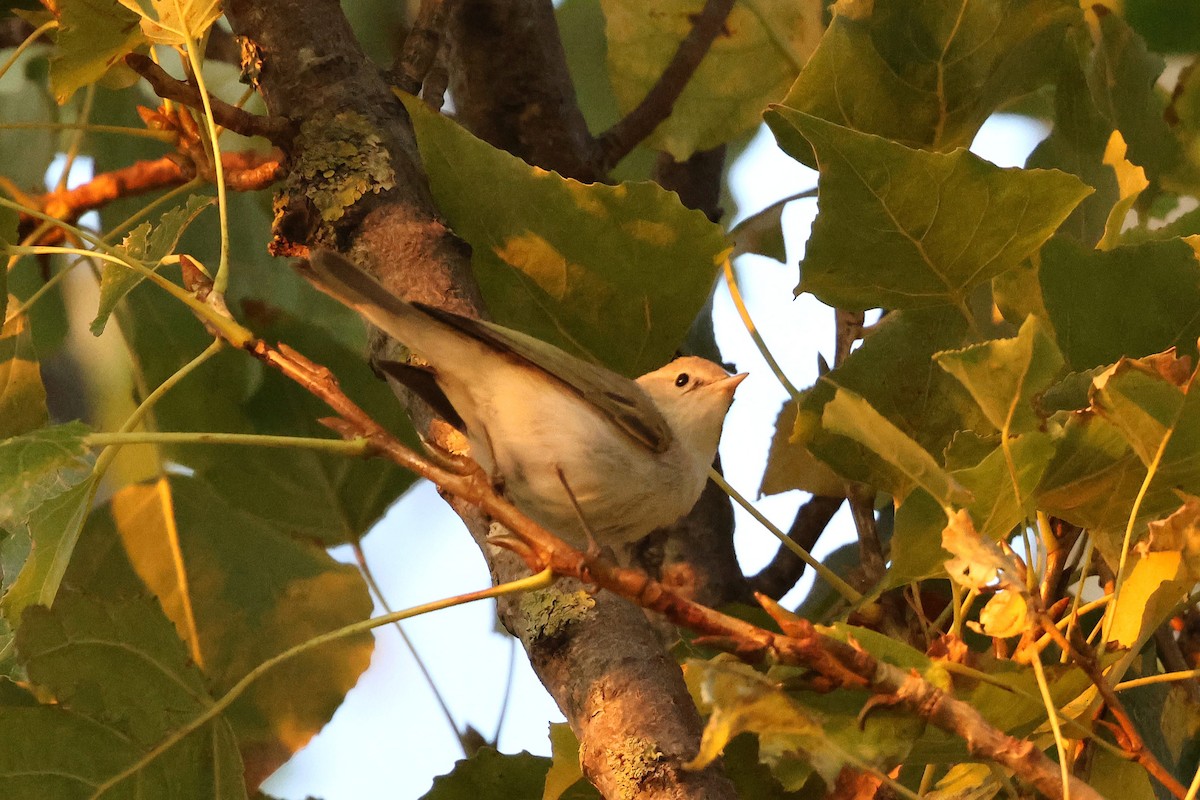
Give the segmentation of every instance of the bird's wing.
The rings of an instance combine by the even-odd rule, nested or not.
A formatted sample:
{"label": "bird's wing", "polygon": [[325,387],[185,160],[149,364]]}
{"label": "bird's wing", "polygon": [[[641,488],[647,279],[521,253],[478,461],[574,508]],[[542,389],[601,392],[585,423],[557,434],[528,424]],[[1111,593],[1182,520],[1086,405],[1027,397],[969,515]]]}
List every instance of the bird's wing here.
{"label": "bird's wing", "polygon": [[420,303],[412,303],[414,307],[433,318],[547,374],[592,405],[621,430],[655,453],[665,452],[673,442],[671,429],[657,407],[646,392],[635,382],[603,367],[589,363],[524,333],[485,321],[466,317]]}
{"label": "bird's wing", "polygon": [[371,275],[339,254],[325,250],[314,250],[309,261],[295,263],[297,270],[319,288],[355,310],[404,344],[404,330],[411,327],[418,312],[550,377],[594,407],[620,430],[655,453],[665,452],[673,442],[670,427],[647,393],[637,383],[607,369],[584,361],[524,333],[422,304],[405,302],[389,292]]}

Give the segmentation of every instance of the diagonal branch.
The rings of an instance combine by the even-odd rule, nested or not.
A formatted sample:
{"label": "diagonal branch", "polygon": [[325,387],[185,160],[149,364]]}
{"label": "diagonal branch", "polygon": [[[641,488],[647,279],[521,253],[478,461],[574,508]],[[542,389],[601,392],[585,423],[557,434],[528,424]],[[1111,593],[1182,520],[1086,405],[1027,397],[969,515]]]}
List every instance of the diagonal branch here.
{"label": "diagonal branch", "polygon": [[[800,507],[788,533],[789,538],[808,551],[812,549],[843,502],[844,498],[819,496],[815,495]],[[753,589],[758,593],[774,599],[779,599],[793,588],[804,572],[806,565],[799,557],[785,547],[780,547],[770,563],[750,579]]]}
{"label": "diagonal branch", "polygon": [[669,117],[679,97],[714,42],[724,29],[725,22],[736,0],[707,0],[703,9],[693,19],[693,26],[654,85],[639,104],[623,118],[598,137],[596,143],[596,159],[601,173],[606,173],[653,132],[656,127]]}
{"label": "diagonal branch", "polygon": [[[294,135],[293,127],[290,121],[281,116],[264,116],[253,114],[210,95],[209,99],[214,120],[218,125],[247,137],[261,136],[278,145],[286,147]],[[190,83],[175,79],[144,54],[132,53],[125,57],[126,64],[149,82],[158,97],[175,101],[192,108],[202,108],[202,100],[199,90]]]}

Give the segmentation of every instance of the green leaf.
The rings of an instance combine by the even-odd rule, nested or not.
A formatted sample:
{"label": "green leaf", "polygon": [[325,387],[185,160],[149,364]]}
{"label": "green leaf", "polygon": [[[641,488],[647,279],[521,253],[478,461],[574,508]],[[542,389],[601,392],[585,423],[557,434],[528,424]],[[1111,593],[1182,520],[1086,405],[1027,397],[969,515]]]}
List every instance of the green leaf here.
{"label": "green leaf", "polygon": [[[226,502],[289,535],[303,535],[329,546],[361,538],[415,479],[414,475],[385,459],[352,458],[313,451],[218,446],[172,448],[173,457],[190,466],[219,492]],[[341,386],[375,420],[413,447],[420,445],[404,409],[386,383],[378,378],[363,359],[363,347],[352,347],[337,341],[324,325],[297,318],[276,309],[255,304],[247,319],[262,337],[285,342],[335,373]],[[239,407],[237,424],[246,424],[257,433],[296,436],[329,436],[329,431],[317,421],[329,413],[324,403],[284,376],[270,370]],[[356,319],[348,322],[361,332],[361,323]]]}
{"label": "green leaf", "polygon": [[1190,245],[1181,241],[1150,242],[1102,251],[1092,250],[1064,237],[1055,237],[1043,247],[1039,274],[1044,300],[1059,346],[1072,369],[1081,370],[1112,363],[1123,356],[1138,357],[1176,347],[1188,354],[1196,354],[1196,339],[1200,334],[1200,266]]}
{"label": "green leaf", "polygon": [[23,609],[33,603],[49,604],[54,598],[88,508],[92,487],[92,460],[82,441],[89,428],[80,422],[36,430],[0,441],[0,535],[0,565],[0,585],[5,591],[0,607],[10,624],[17,622]]}
{"label": "green leaf", "polygon": [[[707,55],[688,81],[685,89],[673,106],[669,118],[658,127],[646,143],[652,147],[670,153],[676,161],[685,161],[698,151],[713,149],[758,126],[762,109],[784,95],[821,37],[822,4],[815,0],[784,3],[735,4]],[[703,6],[696,0],[671,0],[650,5],[632,0],[601,0],[606,22],[609,70],[614,91],[624,114],[638,105],[658,80],[681,43],[693,27],[693,19]]]}
{"label": "green leaf", "polygon": [[496,321],[632,376],[668,362],[707,298],[718,269],[728,252],[722,231],[699,212],[684,208],[676,195],[653,184],[585,185],[529,165],[471,136],[455,123],[429,110],[421,101],[406,100],[436,202],[454,230],[472,246],[475,275]]}
{"label": "green leaf", "polygon": [[822,410],[839,385],[865,398],[874,408],[929,453],[940,454],[958,430],[989,431],[990,425],[979,407],[962,385],[932,361],[934,353],[962,346],[967,330],[966,322],[955,309],[944,307],[889,313],[845,362],[803,393],[798,413],[794,404],[786,405],[773,441],[763,486],[763,492],[801,488],[821,494],[838,494],[841,490],[831,483],[828,466],[846,478],[875,485],[894,472],[879,457],[855,441],[824,431],[820,425]]}
{"label": "green leaf", "polygon": [[[212,703],[202,676],[154,601],[137,597],[107,602],[66,592],[51,610],[38,605],[28,612],[18,633],[18,645],[31,680],[54,698],[58,706],[69,710],[69,717],[30,713],[31,730],[26,733],[38,739],[48,729],[58,729],[68,741],[88,743],[79,753],[100,768],[90,773],[77,761],[62,759],[61,774],[74,775],[93,790],[102,778],[111,778],[170,733],[204,711]],[[245,798],[241,761],[228,722],[218,719],[200,728],[126,780],[145,794],[163,797]],[[53,788],[60,779],[47,774],[5,775],[0,767],[0,788],[18,790],[40,786],[44,791]],[[82,740],[73,738],[93,727],[122,734],[115,742],[101,737]],[[11,751],[19,732],[0,730],[0,750]],[[53,749],[74,750],[61,742]]]}
{"label": "green leaf", "polygon": [[907,486],[921,486],[944,506],[964,503],[971,498],[967,490],[951,477],[930,454],[876,410],[863,398],[840,387],[831,401],[825,405],[822,418],[824,427],[835,433],[847,436],[865,445],[895,468],[904,478],[887,488],[901,501],[908,492]]}
{"label": "green leaf", "polygon": [[1200,450],[1200,392],[1192,392],[1196,374],[1187,375],[1188,363],[1168,357],[1137,360],[1124,359],[1094,380],[1093,408],[1117,427],[1145,465],[1154,467],[1153,481],[1195,495],[1200,493],[1200,461],[1195,456]]}
{"label": "green leaf", "polygon": [[1025,165],[1030,168],[1057,169],[1075,175],[1096,190],[1075,208],[1058,231],[1070,236],[1086,246],[1095,246],[1104,234],[1108,217],[1118,198],[1118,182],[1113,168],[1104,162],[1104,155],[1113,127],[1095,106],[1078,58],[1072,50],[1090,47],[1091,43],[1084,30],[1070,36],[1055,90],[1055,109],[1054,126],[1049,135],[1035,148]]}
{"label": "green leaf", "polygon": [[1043,423],[1033,404],[1037,397],[1048,388],[1064,367],[1064,361],[1046,324],[1034,316],[1029,316],[1022,325],[1016,339],[994,340],[955,351],[941,352],[934,357],[940,366],[959,380],[971,393],[996,429],[1014,434],[1031,430]]}
{"label": "green leaf", "polygon": [[797,292],[809,291],[830,305],[845,309],[904,308],[949,304],[964,308],[972,289],[1015,266],[1037,249],[1091,190],[1074,176],[1054,171],[1001,169],[963,150],[948,154],[914,150],[872,135],[859,133],[787,107],[776,107],[766,117],[782,148],[795,158],[811,145],[820,169],[819,210],[801,267],[802,279]]}
{"label": "green leaf", "polygon": [[504,800],[519,798],[533,800],[541,798],[546,775],[551,763],[549,758],[534,756],[526,752],[512,755],[498,753],[493,747],[483,747],[469,758],[457,761],[451,773],[435,778],[432,787],[421,800]]}
{"label": "green leaf", "polygon": [[[144,222],[127,234],[114,254],[132,263],[138,263],[152,270],[157,269],[161,260],[172,253],[185,230],[203,210],[214,201],[211,197],[192,195],[183,206],[176,206],[162,215],[157,226]],[[99,304],[97,315],[91,324],[91,331],[95,335],[102,333],[109,317],[118,302],[144,279],[142,275],[121,265],[106,261],[102,267]]]}
{"label": "green leaf", "polygon": [[1173,0],[1125,0],[1121,7],[1126,20],[1146,41],[1149,48],[1162,53],[1195,51],[1200,49],[1200,6],[1178,3]]}
{"label": "green leaf", "polygon": [[[0,206],[0,249],[6,249],[7,245],[17,243],[18,239],[17,229],[19,220],[17,212],[7,207]],[[0,324],[4,324],[7,330],[8,282],[8,270],[6,266],[6,270],[0,271]]]}
{"label": "green leaf", "polygon": [[[1116,756],[1103,748],[1097,748],[1088,765],[1087,783],[1103,797],[1118,797],[1124,800],[1155,800],[1158,796],[1148,772],[1136,762]],[[1166,706],[1159,706],[1160,711]]]}
{"label": "green leaf", "polygon": [[183,724],[211,703],[202,676],[172,626],[154,600],[134,596],[108,602],[67,591],[52,608],[31,606],[17,631],[17,648],[32,682],[47,691],[64,707],[121,729],[141,745],[154,745],[166,732]]}
{"label": "green leaf", "polygon": [[[171,476],[156,484],[125,487],[88,527],[87,536],[110,540],[88,544],[91,581],[81,585],[87,592],[119,592],[111,578],[129,574],[108,550],[124,548],[136,574],[161,601],[172,622],[190,647],[215,694],[226,691],[261,662],[314,636],[369,617],[372,605],[361,576],[355,568],[335,562],[323,549],[288,535],[227,503],[200,479]],[[374,640],[367,634],[339,640],[280,664],[236,701],[226,715],[236,734],[252,785],[266,777],[324,726],[369,662]],[[98,564],[97,551],[105,554]]]}
{"label": "green leaf", "polygon": [[[0,439],[22,434],[45,425],[48,421],[46,394],[26,317],[22,315],[6,321],[0,331]],[[0,471],[0,482],[9,477]],[[0,512],[0,525],[4,515]]]}
{"label": "green leaf", "polygon": [[[951,471],[950,475],[971,493],[972,499],[966,506],[980,536],[995,541],[1008,537],[1016,526],[1029,516],[1035,491],[1055,452],[1055,443],[1049,435],[1032,431],[1008,441],[1016,474],[1015,482],[1002,448],[996,446],[976,465]],[[946,515],[937,501],[925,491],[913,491],[897,509],[892,556],[885,587],[903,586],[913,581],[944,574],[943,564],[951,555],[941,548],[942,531],[946,525]]]}
{"label": "green leaf", "polygon": [[31,512],[28,519],[29,558],[0,600],[0,608],[11,624],[19,619],[23,610],[34,604],[50,605],[55,598],[87,515],[93,491],[92,481],[88,480],[45,501]]}
{"label": "green leaf", "polygon": [[8,524],[20,520],[37,506],[77,485],[91,474],[92,460],[82,441],[90,429],[82,423],[76,422],[36,430],[0,441],[0,523]]}
{"label": "green leaf", "polygon": [[[1078,17],[1078,6],[1063,0],[980,0],[957,6],[953,20],[942,3],[880,0],[872,4],[836,4],[828,32],[781,104],[857,131],[883,136],[911,147],[945,151],[968,146],[984,121],[1007,101],[1041,86],[1051,76],[1063,28]],[[811,166],[811,151],[792,155]]]}
{"label": "green leaf", "polygon": [[[607,67],[608,44],[605,35],[605,19],[600,0],[565,0],[555,6],[555,16],[578,106],[584,117],[589,131],[597,133],[608,129],[621,118]],[[643,145],[637,147],[610,172],[609,177],[613,182],[651,179],[658,153]]]}
{"label": "green leaf", "polygon": [[[0,792],[9,800],[86,800],[103,782],[123,769],[140,755],[136,746],[120,732],[97,722],[54,706],[43,705],[31,708],[5,708],[0,717]],[[132,784],[126,784],[110,796],[124,800],[135,797]],[[167,790],[161,772],[155,769],[149,782],[160,789]]]}
{"label": "green leaf", "polygon": [[1088,83],[1096,106],[1114,127],[1120,130],[1127,144],[1129,161],[1144,167],[1151,180],[1157,180],[1174,168],[1181,158],[1179,143],[1164,118],[1165,98],[1158,94],[1155,85],[1164,68],[1163,58],[1147,50],[1145,43],[1120,16],[1104,9],[1097,13],[1099,40],[1093,50],[1086,66]]}
{"label": "green leaf", "polygon": [[64,105],[79,88],[94,83],[115,67],[128,72],[122,61],[124,56],[147,44],[139,24],[139,16],[129,11],[117,0],[65,0],[56,4],[60,24],[55,55],[51,58],[50,85],[59,103]]}
{"label": "green leaf", "polygon": [[[1091,410],[1061,415],[1063,430],[1055,454],[1036,488],[1039,509],[1089,530],[1100,553],[1111,563],[1116,563],[1121,551],[1121,543],[1131,510],[1146,475],[1146,467],[1133,451],[1118,428],[1109,421]],[[1146,522],[1163,516],[1178,507],[1179,499],[1166,483],[1154,481],[1142,501],[1136,522],[1138,529],[1143,529]]]}
{"label": "green leaf", "polygon": [[[350,458],[308,450],[256,448],[215,445],[180,445],[161,448],[173,461],[194,470],[215,487],[227,502],[288,535],[300,535],[332,545],[360,538],[415,478],[409,473],[383,459]],[[342,387],[377,421],[413,445],[418,442],[404,411],[387,385],[364,363],[365,331],[356,315],[312,289],[290,271],[242,263],[240,280],[296,310],[293,315],[254,297],[242,301],[244,321],[267,339],[284,341],[336,373]],[[210,359],[155,405],[155,418],[161,429],[179,431],[214,431],[322,437],[331,433],[316,420],[329,415],[326,406],[292,381],[228,349]],[[145,387],[155,387],[199,353],[212,340],[184,306],[162,297],[156,286],[141,286],[116,311],[125,336],[134,346]]]}

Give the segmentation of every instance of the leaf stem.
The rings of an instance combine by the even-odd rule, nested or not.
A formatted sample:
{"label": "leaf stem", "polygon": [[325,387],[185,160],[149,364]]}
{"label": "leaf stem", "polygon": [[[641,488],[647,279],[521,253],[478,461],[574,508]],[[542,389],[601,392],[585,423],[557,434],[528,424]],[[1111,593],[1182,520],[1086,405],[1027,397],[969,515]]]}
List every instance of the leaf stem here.
{"label": "leaf stem", "polygon": [[[205,123],[213,159],[214,176],[217,192],[221,247],[219,264],[212,289],[220,296],[224,295],[228,286],[229,238],[228,209],[224,171],[219,142],[219,134],[214,121],[211,102],[202,73],[202,66],[196,54],[196,46],[189,29],[185,33],[186,42],[184,47],[203,106]],[[183,20],[181,4],[176,0],[175,5]]]}
{"label": "leaf stem", "polygon": [[1070,767],[1067,757],[1067,750],[1058,719],[1058,712],[1052,698],[1041,661],[1040,654],[1034,653],[1030,661],[1035,673],[1036,681],[1045,707],[1047,711],[1047,718],[1052,730],[1058,757],[1062,780],[1062,792],[1063,800],[1069,800]]}
{"label": "leaf stem", "polygon": [[171,432],[142,431],[138,432],[98,432],[84,436],[84,444],[90,447],[102,447],[147,444],[172,444],[233,445],[275,448],[291,448],[315,450],[339,455],[364,456],[370,452],[367,439],[358,438],[350,440],[310,437],[298,437],[258,434],[246,434],[215,432]]}
{"label": "leaf stem", "polygon": [[709,477],[730,497],[747,511],[782,543],[788,549],[812,568],[836,591],[851,604],[856,604],[863,600],[863,595],[856,590],[789,537],[769,520],[726,481],[723,476],[714,469],[710,468]]}
{"label": "leaf stem", "polygon": [[734,304],[744,325],[769,367],[793,401],[799,402],[800,393],[787,377],[773,356],[750,316],[739,287],[730,259],[726,258],[723,267],[724,277]]}
{"label": "leaf stem", "polygon": [[479,600],[544,588],[554,582],[553,570],[547,569],[535,575],[482,590],[439,600],[355,623],[315,636],[264,661],[250,671],[204,711],[170,734],[132,763],[99,785],[88,800],[98,800],[110,789],[142,770],[189,735],[216,718],[233,704],[254,682],[276,666],[323,645],[352,636],[366,633],[375,628],[424,614]]}
{"label": "leaf stem", "polygon": [[1152,480],[1156,474],[1167,446],[1172,437],[1172,429],[1168,428],[1161,441],[1151,462],[1147,467],[1147,473],[1140,487],[1130,511],[1125,532],[1116,576],[1114,582],[1112,613],[1106,614],[1103,629],[1103,639],[1107,641],[1116,617],[1115,611],[1118,607],[1118,601],[1126,576],[1127,557],[1132,540],[1137,517]]}
{"label": "leaf stem", "polygon": [[176,135],[166,131],[159,131],[122,126],[85,123],[22,122],[0,123],[0,130],[82,130],[87,132],[125,135],[132,137],[150,139],[167,143],[174,143]]}
{"label": "leaf stem", "polygon": [[17,61],[25,50],[35,43],[38,38],[51,29],[57,28],[59,24],[57,20],[52,20],[45,23],[36,29],[27,37],[17,47],[10,57],[0,67],[0,77],[3,77],[7,72]]}
{"label": "leaf stem", "polygon": [[10,247],[8,252],[13,253],[36,255],[41,254],[75,254],[96,258],[123,266],[136,272],[159,286],[193,310],[205,322],[212,326],[234,347],[243,348],[255,339],[253,334],[233,319],[218,312],[213,307],[198,299],[157,272],[142,265],[105,252],[90,251],[85,249],[44,246]]}

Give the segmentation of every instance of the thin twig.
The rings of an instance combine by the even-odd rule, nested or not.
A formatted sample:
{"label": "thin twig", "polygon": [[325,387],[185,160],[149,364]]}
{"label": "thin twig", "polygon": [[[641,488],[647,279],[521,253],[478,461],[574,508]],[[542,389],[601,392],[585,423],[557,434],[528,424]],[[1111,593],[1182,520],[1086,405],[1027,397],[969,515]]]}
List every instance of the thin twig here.
{"label": "thin twig", "polygon": [[[465,756],[469,756],[463,737],[443,695],[440,691],[431,673],[412,640],[408,635],[401,622],[398,620],[393,623],[395,628],[431,692],[442,713],[443,717],[451,728]],[[376,599],[387,614],[391,615],[395,613],[384,595],[369,566],[360,539],[355,539],[351,544],[359,569]]]}
{"label": "thin twig", "polygon": [[[208,99],[211,106],[213,120],[221,126],[247,137],[261,136],[278,145],[285,146],[291,141],[295,132],[291,122],[284,117],[255,115],[238,108],[210,95]],[[156,94],[160,97],[178,102],[191,108],[202,109],[204,105],[204,98],[196,87],[186,82],[175,79],[149,58],[133,52],[125,57],[125,63],[150,83]]]}
{"label": "thin twig", "polygon": [[[35,201],[50,217],[67,222],[74,221],[87,212],[101,208],[117,200],[186,184],[197,178],[195,165],[172,156],[140,161],[121,168],[97,175],[91,180],[73,189],[45,194]],[[222,153],[228,188],[238,191],[254,191],[269,187],[281,173],[282,154],[278,152],[241,151]],[[62,241],[62,230],[56,230],[40,240],[41,245]],[[32,216],[22,213],[22,229],[33,224]]]}
{"label": "thin twig", "polygon": [[670,116],[675,104],[717,37],[724,29],[725,22],[736,0],[707,0],[704,7],[693,19],[693,25],[655,84],[637,106],[596,140],[596,162],[601,173],[606,173],[653,132],[656,127]]}
{"label": "thin twig", "polygon": [[1184,798],[1188,790],[1168,771],[1148,748],[1118,696],[1109,683],[1094,653],[1076,628],[1070,641],[1060,632],[1045,612],[1039,612],[1039,620],[1042,628],[1062,649],[1071,653],[1072,660],[1087,674],[1119,726],[1121,736],[1124,740],[1121,744],[1130,756],[1177,798]]}

